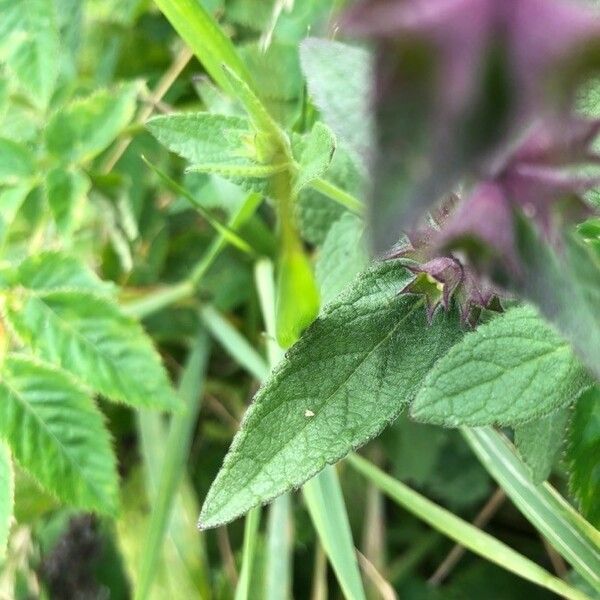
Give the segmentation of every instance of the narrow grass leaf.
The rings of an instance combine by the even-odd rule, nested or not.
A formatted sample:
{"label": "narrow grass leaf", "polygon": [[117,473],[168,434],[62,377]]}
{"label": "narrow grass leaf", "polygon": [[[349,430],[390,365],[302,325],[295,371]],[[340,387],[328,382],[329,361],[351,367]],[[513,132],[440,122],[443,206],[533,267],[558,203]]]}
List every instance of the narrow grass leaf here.
{"label": "narrow grass leaf", "polygon": [[552,591],[561,596],[574,600],[586,600],[587,596],[551,574],[544,569],[498,540],[429,500],[399,481],[394,479],[363,458],[353,455],[348,458],[349,463],[392,499],[405,509],[434,528],[473,552],[509,571],[534,583]]}
{"label": "narrow grass leaf", "polygon": [[596,529],[588,523],[548,484],[534,485],[527,468],[518,457],[506,438],[490,428],[462,428],[463,435],[484,466],[526,518],[530,521],[555,549],[596,591],[600,591],[600,535]]}
{"label": "narrow grass leaf", "polygon": [[344,501],[336,471],[334,467],[329,466],[303,486],[303,494],[314,525],[317,531],[321,543],[335,572],[345,597],[349,600],[362,600],[366,598],[359,570],[358,563]]}
{"label": "narrow grass leaf", "polygon": [[[201,331],[197,336],[193,344],[179,384],[179,394],[185,407],[183,411],[172,416],[164,450],[164,458],[160,467],[160,474],[157,479],[157,490],[154,499],[139,570],[139,574],[134,598],[142,600],[148,597],[156,572],[175,499],[185,472],[185,466],[201,403],[201,397],[210,345],[205,332]],[[149,470],[158,466],[146,465]]]}

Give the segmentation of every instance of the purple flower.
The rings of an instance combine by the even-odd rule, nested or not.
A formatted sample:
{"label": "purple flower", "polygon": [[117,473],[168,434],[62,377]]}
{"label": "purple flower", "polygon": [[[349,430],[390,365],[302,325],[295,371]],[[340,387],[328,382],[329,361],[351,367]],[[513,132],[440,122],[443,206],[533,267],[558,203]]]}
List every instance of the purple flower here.
{"label": "purple flower", "polygon": [[[516,135],[530,128],[539,119],[559,122],[569,111],[579,82],[600,68],[600,18],[598,13],[574,0],[373,0],[360,2],[346,14],[345,29],[347,33],[374,38],[378,52],[377,73],[373,96],[377,117],[379,143],[375,166],[372,215],[377,249],[384,249],[396,240],[400,228],[411,225],[462,177],[471,176],[487,180],[495,171]],[[560,182],[542,171],[533,172],[522,158],[518,158],[520,172],[511,169],[512,181],[505,181],[506,186],[528,187],[526,180],[537,181],[541,186],[560,187]]]}
{"label": "purple flower", "polygon": [[591,146],[600,129],[600,120],[589,121],[579,118],[573,118],[565,122],[552,121],[538,123],[511,155],[506,158],[493,177],[477,185],[446,224],[433,245],[440,250],[460,248],[466,252],[480,271],[489,273],[497,282],[510,276],[519,277],[520,271],[515,249],[514,230],[514,211],[519,211],[532,220],[545,240],[559,250],[564,226],[581,221],[593,213],[582,197],[582,193],[600,184],[600,178],[575,174],[570,169],[575,166],[581,167],[597,164],[599,158]]}

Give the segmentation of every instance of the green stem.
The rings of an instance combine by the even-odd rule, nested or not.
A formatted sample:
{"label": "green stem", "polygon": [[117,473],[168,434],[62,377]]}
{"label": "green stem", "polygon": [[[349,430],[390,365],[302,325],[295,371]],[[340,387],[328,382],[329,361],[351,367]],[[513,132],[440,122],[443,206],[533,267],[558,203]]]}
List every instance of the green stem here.
{"label": "green stem", "polygon": [[174,414],[171,418],[159,479],[140,565],[138,581],[134,596],[136,600],[144,600],[148,598],[157,568],[175,496],[185,469],[185,465],[200,408],[201,393],[209,351],[209,341],[205,332],[201,331],[197,337],[191,351],[179,385],[179,394],[184,403],[184,411]]}
{"label": "green stem", "polygon": [[[221,233],[212,241],[208,249],[186,280],[172,286],[164,287],[149,293],[138,299],[123,304],[123,309],[125,313],[138,319],[142,319],[173,304],[193,297],[203,277],[222,251],[227,245],[229,240],[224,234]],[[231,218],[228,223],[228,228],[234,231],[240,229],[254,214],[262,200],[259,194],[249,194],[240,207]]]}
{"label": "green stem", "polygon": [[193,296],[195,289],[191,281],[185,280],[178,284],[157,289],[145,295],[138,299],[123,303],[122,308],[125,313],[135,318],[142,319],[171,305],[189,298]]}
{"label": "green stem", "polygon": [[319,192],[343,206],[352,212],[360,216],[364,215],[364,206],[359,200],[344,190],[324,179],[320,178],[312,182],[310,185],[313,189]]}
{"label": "green stem", "polygon": [[366,460],[356,455],[351,455],[347,458],[351,466],[361,473],[405,509],[431,526],[475,553],[505,569],[521,577],[571,600],[590,600],[586,595],[554,576],[532,561],[512,549],[492,536],[456,516],[449,511],[437,505],[399,481],[394,479]]}

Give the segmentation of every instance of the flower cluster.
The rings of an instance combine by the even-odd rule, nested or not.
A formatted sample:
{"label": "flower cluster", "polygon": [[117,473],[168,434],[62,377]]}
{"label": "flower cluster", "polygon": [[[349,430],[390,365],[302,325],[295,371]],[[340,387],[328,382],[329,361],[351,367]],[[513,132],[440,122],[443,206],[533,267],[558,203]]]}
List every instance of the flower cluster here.
{"label": "flower cluster", "polygon": [[[579,84],[600,70],[600,15],[580,2],[561,0],[374,0],[358,3],[346,16],[345,30],[375,40],[378,57],[373,99],[378,120],[378,146],[376,160],[375,213],[386,215],[377,240],[381,249],[388,247],[402,229],[409,230],[407,243],[389,254],[414,259],[412,268],[418,276],[404,291],[426,295],[430,318],[437,305],[448,306],[451,296],[458,298],[464,320],[470,321],[475,307],[490,307],[500,285],[510,289],[510,282],[523,277],[515,239],[515,216],[524,215],[536,228],[543,240],[559,252],[565,227],[582,220],[592,212],[582,195],[600,182],[589,170],[600,165],[600,157],[592,145],[600,130],[600,121],[577,116],[573,108]],[[439,198],[459,185],[463,187],[462,200],[440,203]],[[398,220],[391,222],[388,202],[402,206]],[[426,228],[416,226],[427,212],[433,213]]]}

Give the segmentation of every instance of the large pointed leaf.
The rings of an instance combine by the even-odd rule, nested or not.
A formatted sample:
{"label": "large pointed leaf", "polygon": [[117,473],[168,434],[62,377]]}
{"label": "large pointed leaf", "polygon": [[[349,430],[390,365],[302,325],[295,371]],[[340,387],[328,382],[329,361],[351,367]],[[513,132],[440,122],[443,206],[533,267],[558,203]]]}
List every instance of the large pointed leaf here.
{"label": "large pointed leaf", "polygon": [[528,306],[512,309],[468,335],[439,361],[428,375],[411,408],[411,414],[418,420],[449,426],[498,424],[512,425],[545,415],[571,403],[591,382],[567,343]]}
{"label": "large pointed leaf", "polygon": [[13,515],[14,499],[14,475],[10,452],[3,442],[0,442],[0,562],[4,559],[6,551],[6,547],[11,523]]}
{"label": "large pointed leaf", "polygon": [[44,486],[62,500],[75,506],[107,513],[114,513],[118,502],[116,465],[108,433],[104,426],[102,417],[90,398],[62,371],[28,358],[13,355],[6,357],[2,370],[0,385],[0,436],[7,441],[16,460]]}
{"label": "large pointed leaf", "polygon": [[439,314],[431,327],[427,327],[425,311],[421,299],[397,294],[410,281],[410,274],[396,262],[386,262],[364,274],[329,305],[286,356],[256,396],[233,443],[222,469],[207,497],[200,519],[201,527],[212,527],[231,520],[255,506],[299,485],[375,435],[401,412],[414,396],[423,378],[438,357],[442,355],[463,335],[454,315]]}

